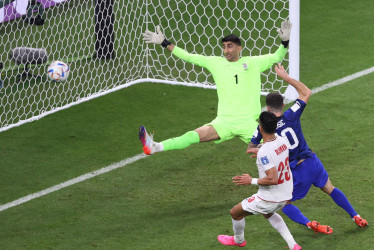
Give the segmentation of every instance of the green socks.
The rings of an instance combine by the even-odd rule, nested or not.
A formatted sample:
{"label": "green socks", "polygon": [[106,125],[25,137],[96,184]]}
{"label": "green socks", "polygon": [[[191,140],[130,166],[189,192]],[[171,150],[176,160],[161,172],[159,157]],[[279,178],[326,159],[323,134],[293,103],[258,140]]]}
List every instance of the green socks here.
{"label": "green socks", "polygon": [[187,147],[193,144],[199,143],[200,142],[200,138],[197,132],[195,131],[190,131],[179,137],[171,138],[161,142],[165,151],[171,150],[182,149]]}

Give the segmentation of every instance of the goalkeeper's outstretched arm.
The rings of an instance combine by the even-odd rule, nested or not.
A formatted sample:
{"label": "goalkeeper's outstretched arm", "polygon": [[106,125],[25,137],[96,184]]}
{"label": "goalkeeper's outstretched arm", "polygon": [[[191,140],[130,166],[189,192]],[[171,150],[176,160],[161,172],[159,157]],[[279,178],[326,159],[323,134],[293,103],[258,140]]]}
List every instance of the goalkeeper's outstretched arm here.
{"label": "goalkeeper's outstretched arm", "polygon": [[274,63],[278,63],[282,61],[284,58],[287,52],[287,48],[289,43],[290,38],[290,34],[292,26],[291,22],[287,19],[287,20],[283,21],[280,28],[277,29],[279,36],[282,40],[282,45],[280,45],[276,52],[272,54],[263,55],[258,57],[258,65],[260,65],[260,68],[261,72],[262,72],[272,67]]}
{"label": "goalkeeper's outstretched arm", "polygon": [[171,42],[166,39],[161,31],[159,24],[157,27],[156,25],[156,32],[152,32],[148,30],[147,29],[143,35],[143,40],[147,43],[159,44],[160,45],[172,52],[175,46]]}

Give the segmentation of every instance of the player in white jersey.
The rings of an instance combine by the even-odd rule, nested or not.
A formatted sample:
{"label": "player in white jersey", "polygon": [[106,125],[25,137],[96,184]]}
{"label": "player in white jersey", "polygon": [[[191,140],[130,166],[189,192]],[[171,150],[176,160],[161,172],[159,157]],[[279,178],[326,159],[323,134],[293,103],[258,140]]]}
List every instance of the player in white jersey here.
{"label": "player in white jersey", "polygon": [[233,177],[233,182],[237,185],[258,185],[259,189],[257,193],[237,204],[230,211],[232,218],[234,236],[220,235],[217,238],[221,244],[226,245],[243,247],[247,244],[244,238],[245,216],[257,214],[262,214],[281,235],[288,245],[289,249],[297,250],[302,249],[295,241],[283,219],[276,211],[284,207],[287,201],[292,198],[293,186],[293,182],[292,173],[289,167],[289,151],[286,140],[274,133],[277,126],[277,118],[273,113],[265,111],[260,114],[259,123],[260,132],[263,136],[263,145],[257,154],[257,162],[259,178],[254,178],[248,174]]}
{"label": "player in white jersey", "polygon": [[276,167],[278,174],[278,185],[260,185],[256,196],[265,201],[277,203],[281,203],[289,200],[292,198],[293,184],[292,173],[289,167],[289,151],[286,140],[284,138],[275,135],[272,139],[268,140],[258,151],[257,163],[259,174],[259,178],[266,178],[267,176],[266,172],[272,168]]}

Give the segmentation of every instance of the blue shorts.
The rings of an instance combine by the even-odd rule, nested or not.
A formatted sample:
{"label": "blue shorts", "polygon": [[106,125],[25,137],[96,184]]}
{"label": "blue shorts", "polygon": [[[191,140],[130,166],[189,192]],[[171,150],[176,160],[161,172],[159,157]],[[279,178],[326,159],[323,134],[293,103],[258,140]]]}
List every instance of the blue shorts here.
{"label": "blue shorts", "polygon": [[307,194],[312,184],[316,187],[320,188],[324,187],[328,179],[328,174],[319,158],[313,152],[313,156],[311,158],[307,158],[301,163],[292,169],[294,190],[293,188],[293,197],[291,201],[295,201],[304,198]]}

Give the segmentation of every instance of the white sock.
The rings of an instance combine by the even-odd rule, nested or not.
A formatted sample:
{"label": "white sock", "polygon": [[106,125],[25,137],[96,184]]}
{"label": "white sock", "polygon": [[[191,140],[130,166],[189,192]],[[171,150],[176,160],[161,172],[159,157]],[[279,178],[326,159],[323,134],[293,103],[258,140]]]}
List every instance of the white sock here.
{"label": "white sock", "polygon": [[243,218],[240,220],[236,220],[232,219],[233,228],[234,234],[234,239],[236,243],[240,244],[244,242],[245,241],[244,236],[245,223],[245,219]]}
{"label": "white sock", "polygon": [[153,150],[152,154],[154,151],[154,153],[158,152],[162,152],[164,149],[163,145],[161,144],[163,143],[153,142],[153,146],[152,144],[153,149],[152,152]]}
{"label": "white sock", "polygon": [[297,244],[294,239],[289,230],[283,219],[279,214],[275,213],[268,219],[268,220],[273,227],[274,228],[280,233],[283,238],[287,243],[290,249],[293,249],[294,245]]}
{"label": "white sock", "polygon": [[355,221],[355,217],[354,219],[355,216],[360,217],[360,215],[358,214],[353,217],[352,218],[353,221]]}

